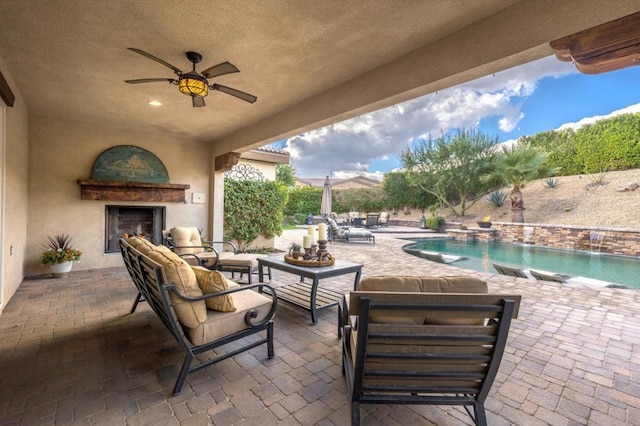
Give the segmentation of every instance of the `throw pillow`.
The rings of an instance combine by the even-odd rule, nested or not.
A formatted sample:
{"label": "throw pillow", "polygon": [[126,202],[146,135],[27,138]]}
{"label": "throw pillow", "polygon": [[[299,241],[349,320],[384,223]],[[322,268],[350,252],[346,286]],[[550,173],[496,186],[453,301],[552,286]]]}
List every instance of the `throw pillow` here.
{"label": "throw pillow", "polygon": [[[197,268],[193,268],[198,284],[204,295],[215,293],[229,289],[229,287],[225,276],[220,272]],[[231,312],[236,310],[232,296],[229,294],[221,296],[205,299],[205,303],[208,309],[224,312]]]}

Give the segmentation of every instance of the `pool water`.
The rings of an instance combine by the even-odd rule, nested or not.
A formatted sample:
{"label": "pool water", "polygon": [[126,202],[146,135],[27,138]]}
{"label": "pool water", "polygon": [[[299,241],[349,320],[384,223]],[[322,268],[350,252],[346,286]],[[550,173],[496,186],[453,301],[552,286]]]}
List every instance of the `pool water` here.
{"label": "pool water", "polygon": [[539,247],[537,246],[476,241],[471,243],[458,241],[452,239],[426,238],[404,247],[407,251],[416,250],[431,251],[467,257],[451,264],[454,266],[475,270],[496,273],[491,264],[498,263],[525,269],[536,269],[575,276],[580,276],[629,286],[640,289],[640,259],[631,257],[570,250]]}

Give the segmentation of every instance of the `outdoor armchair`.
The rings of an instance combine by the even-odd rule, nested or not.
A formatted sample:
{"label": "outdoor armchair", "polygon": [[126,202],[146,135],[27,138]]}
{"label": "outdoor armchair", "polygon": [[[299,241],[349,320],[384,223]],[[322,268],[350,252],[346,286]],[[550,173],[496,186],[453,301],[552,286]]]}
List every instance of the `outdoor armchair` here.
{"label": "outdoor armchair", "polygon": [[[253,273],[257,271],[258,265],[257,259],[266,255],[247,253],[238,253],[236,246],[231,241],[203,241],[197,228],[193,227],[175,227],[170,230],[169,247],[177,254],[186,260],[189,264],[194,265],[202,266],[212,270],[218,270],[231,273],[233,279],[236,272],[241,273],[241,279],[244,273],[248,275],[247,281],[251,285]],[[268,271],[269,278],[271,276],[270,271]]]}
{"label": "outdoor armchair", "polygon": [[[211,241],[203,241],[199,231],[196,227],[174,227],[169,232],[167,239],[167,244],[171,250],[184,259],[190,264],[194,266],[202,266],[211,269],[217,269],[219,260],[224,257],[235,255],[237,251],[235,246],[232,242],[221,241],[217,242]],[[225,246],[229,247],[231,251],[218,251],[214,246],[221,248]]]}
{"label": "outdoor armchair", "polygon": [[[376,277],[371,281],[363,280],[360,287],[379,290],[358,291],[345,295],[340,310],[344,318],[342,342],[343,364],[351,406],[351,425],[360,425],[360,404],[397,404],[462,405],[477,425],[487,425],[484,404],[497,373],[506,345],[511,319],[517,317],[521,295],[486,294],[486,282],[468,277]],[[420,289],[437,291],[423,293]],[[383,291],[392,287],[397,291]]]}
{"label": "outdoor armchair", "polygon": [[381,212],[378,221],[378,225],[381,227],[388,227],[389,215],[389,213],[387,212]]}

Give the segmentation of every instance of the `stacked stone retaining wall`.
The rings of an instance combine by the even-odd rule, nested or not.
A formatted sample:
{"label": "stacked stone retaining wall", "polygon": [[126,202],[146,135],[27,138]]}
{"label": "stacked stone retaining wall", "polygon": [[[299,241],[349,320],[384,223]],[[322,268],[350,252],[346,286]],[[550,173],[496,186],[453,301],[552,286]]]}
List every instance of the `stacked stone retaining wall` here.
{"label": "stacked stone retaining wall", "polygon": [[640,229],[624,228],[606,228],[560,225],[537,224],[501,222],[494,222],[491,228],[496,230],[494,241],[510,243],[520,243],[577,250],[592,251],[631,256],[640,256]]}

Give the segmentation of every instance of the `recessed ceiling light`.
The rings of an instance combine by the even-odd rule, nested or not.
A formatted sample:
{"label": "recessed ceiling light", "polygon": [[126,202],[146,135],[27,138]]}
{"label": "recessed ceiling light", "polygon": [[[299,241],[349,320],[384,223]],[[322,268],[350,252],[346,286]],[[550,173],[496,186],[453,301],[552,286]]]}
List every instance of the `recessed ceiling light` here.
{"label": "recessed ceiling light", "polygon": [[152,106],[162,106],[163,104],[161,102],[157,101],[149,101],[148,104]]}

